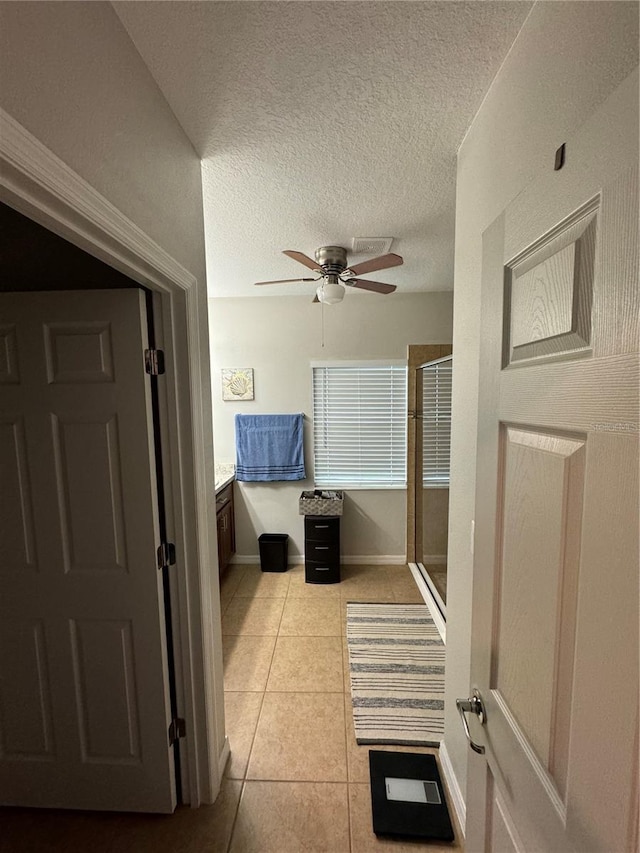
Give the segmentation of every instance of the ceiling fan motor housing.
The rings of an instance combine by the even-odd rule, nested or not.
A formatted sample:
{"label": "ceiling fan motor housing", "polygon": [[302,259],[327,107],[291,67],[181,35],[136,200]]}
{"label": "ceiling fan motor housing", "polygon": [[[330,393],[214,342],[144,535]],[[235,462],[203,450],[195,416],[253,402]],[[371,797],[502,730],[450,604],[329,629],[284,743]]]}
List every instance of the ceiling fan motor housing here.
{"label": "ceiling fan motor housing", "polygon": [[325,275],[338,275],[346,269],[347,265],[347,250],[339,246],[325,246],[316,250],[315,255],[315,259],[323,271]]}

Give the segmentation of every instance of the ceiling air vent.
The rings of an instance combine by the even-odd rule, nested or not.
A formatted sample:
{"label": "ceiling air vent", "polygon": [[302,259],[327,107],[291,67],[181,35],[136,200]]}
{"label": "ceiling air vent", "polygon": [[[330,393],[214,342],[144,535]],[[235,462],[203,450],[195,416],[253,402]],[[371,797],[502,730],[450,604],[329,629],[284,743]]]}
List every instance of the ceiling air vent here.
{"label": "ceiling air vent", "polygon": [[352,240],[352,250],[354,254],[367,254],[380,255],[387,254],[390,250],[394,238],[380,238],[382,237],[368,238],[362,237],[358,238],[354,237]]}

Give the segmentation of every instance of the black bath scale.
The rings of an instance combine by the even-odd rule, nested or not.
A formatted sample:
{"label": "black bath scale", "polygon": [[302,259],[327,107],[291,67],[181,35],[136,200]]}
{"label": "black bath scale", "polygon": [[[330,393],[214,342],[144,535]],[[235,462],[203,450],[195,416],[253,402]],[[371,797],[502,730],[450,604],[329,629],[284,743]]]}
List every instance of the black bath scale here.
{"label": "black bath scale", "polygon": [[373,831],[376,835],[399,836],[441,841],[454,841],[454,834],[436,761],[434,755],[388,752],[369,750],[369,757],[372,804]]}

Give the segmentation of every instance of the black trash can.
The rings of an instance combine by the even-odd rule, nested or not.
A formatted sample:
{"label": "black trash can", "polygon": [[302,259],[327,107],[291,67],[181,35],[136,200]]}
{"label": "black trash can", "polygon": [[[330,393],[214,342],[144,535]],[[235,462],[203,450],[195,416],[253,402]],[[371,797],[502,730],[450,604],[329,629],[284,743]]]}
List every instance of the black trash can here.
{"label": "black trash can", "polygon": [[288,558],[288,534],[276,534],[264,533],[259,536],[259,548],[261,568],[262,572],[283,572],[287,570]]}

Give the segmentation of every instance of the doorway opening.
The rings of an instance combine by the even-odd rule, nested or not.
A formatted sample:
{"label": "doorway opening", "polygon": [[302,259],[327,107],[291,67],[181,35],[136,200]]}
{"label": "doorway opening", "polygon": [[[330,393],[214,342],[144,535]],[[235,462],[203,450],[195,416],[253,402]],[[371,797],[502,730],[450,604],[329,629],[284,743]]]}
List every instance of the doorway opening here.
{"label": "doorway opening", "polygon": [[[2,252],[2,283],[0,287],[0,298],[18,293],[34,299],[34,316],[37,311],[38,299],[47,294],[52,313],[83,299],[84,293],[100,291],[117,295],[136,290],[144,295],[135,307],[140,313],[138,325],[146,326],[146,334],[141,332],[142,341],[152,350],[156,347],[155,315],[159,315],[159,296],[155,293],[57,234],[0,201],[0,224]],[[151,463],[155,473],[151,487],[154,493],[153,512],[161,543],[167,542],[167,516],[163,469],[163,457],[161,436],[163,423],[162,396],[157,375],[148,376],[150,413],[147,425],[147,439],[153,449]],[[179,716],[179,704],[174,633],[171,602],[172,593],[168,566],[162,566],[162,599],[164,634],[166,653],[163,657],[172,720]],[[182,776],[180,758],[180,742],[177,737],[171,746],[176,801],[182,803]],[[99,536],[97,524],[94,532],[88,512],[80,521],[73,517],[72,522],[75,534],[81,526],[85,536]],[[84,386],[79,385],[74,398],[74,410],[91,411],[82,393]],[[111,358],[112,339],[110,326],[106,358]],[[120,313],[131,313],[115,297]],[[90,302],[84,309],[87,317],[92,318]],[[135,373],[137,365],[129,360],[128,368]],[[116,465],[120,456],[116,452],[110,463]],[[39,528],[36,518],[35,537],[37,541]],[[144,352],[141,348],[139,355],[142,364]],[[38,355],[32,350],[32,358]],[[93,417],[100,418],[94,411]]]}

